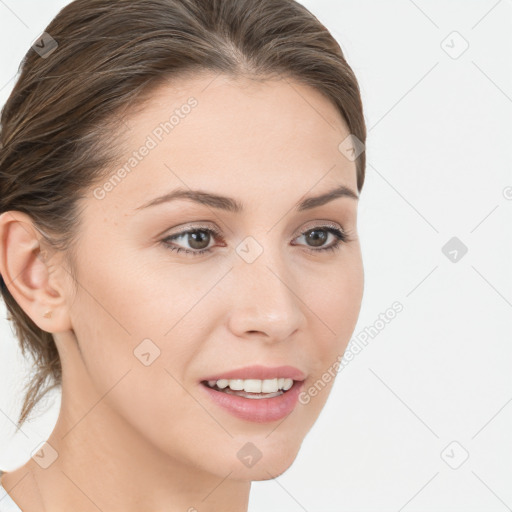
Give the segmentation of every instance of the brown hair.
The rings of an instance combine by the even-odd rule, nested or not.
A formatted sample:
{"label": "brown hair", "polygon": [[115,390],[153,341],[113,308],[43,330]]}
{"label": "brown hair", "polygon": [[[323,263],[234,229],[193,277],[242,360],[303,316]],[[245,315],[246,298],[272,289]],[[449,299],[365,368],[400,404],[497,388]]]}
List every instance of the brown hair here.
{"label": "brown hair", "polygon": [[[42,42],[29,49],[20,65],[20,75],[1,113],[0,151],[0,213],[12,210],[28,214],[50,248],[65,252],[72,270],[80,216],[78,201],[116,159],[115,131],[128,108],[141,107],[155,87],[175,77],[206,71],[264,79],[273,75],[289,77],[319,90],[337,107],[352,134],[365,144],[366,128],[358,83],[337,42],[322,23],[302,5],[292,0],[76,0],[60,11],[47,27]],[[15,301],[0,275],[0,289],[23,354],[28,351],[34,359],[34,371],[27,384],[18,426],[22,425],[33,408],[49,390],[61,384],[62,372],[59,356],[52,334],[41,330]],[[365,151],[356,160],[358,192],[362,189],[365,173]],[[40,47],[48,49],[48,55],[42,54]]]}

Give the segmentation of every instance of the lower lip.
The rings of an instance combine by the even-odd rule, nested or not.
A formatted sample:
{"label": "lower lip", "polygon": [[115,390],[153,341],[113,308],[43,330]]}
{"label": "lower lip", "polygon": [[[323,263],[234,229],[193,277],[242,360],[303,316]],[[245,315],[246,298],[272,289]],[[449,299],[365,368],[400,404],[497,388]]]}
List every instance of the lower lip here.
{"label": "lower lip", "polygon": [[201,383],[200,385],[215,403],[236,417],[244,420],[261,423],[281,420],[292,412],[297,403],[304,381],[294,381],[293,385],[289,390],[278,396],[271,398],[252,399],[217,391]]}

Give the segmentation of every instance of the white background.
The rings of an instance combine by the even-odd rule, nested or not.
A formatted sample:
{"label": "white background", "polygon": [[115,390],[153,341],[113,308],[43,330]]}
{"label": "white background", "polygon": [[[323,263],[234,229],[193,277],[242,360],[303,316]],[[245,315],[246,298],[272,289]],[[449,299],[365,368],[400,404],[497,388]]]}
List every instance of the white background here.
{"label": "white background", "polygon": [[[501,512],[512,508],[512,368],[512,199],[512,100],[512,0],[415,0],[306,0],[302,1],[336,36],[361,85],[368,129],[366,182],[360,199],[359,226],[365,270],[365,295],[354,337],[372,324],[397,300],[405,307],[340,373],[324,411],[306,439],[293,466],[278,479],[253,484],[249,512],[470,511]],[[49,436],[57,417],[60,400],[58,393],[18,435],[13,434],[21,403],[21,389],[29,367],[24,364],[6,319],[2,303],[0,326],[0,467],[9,471],[23,464],[37,445]],[[67,1],[0,0],[0,105],[6,102],[23,54]],[[441,250],[455,236],[468,248],[468,252],[454,263]],[[458,56],[466,40],[470,47]]]}

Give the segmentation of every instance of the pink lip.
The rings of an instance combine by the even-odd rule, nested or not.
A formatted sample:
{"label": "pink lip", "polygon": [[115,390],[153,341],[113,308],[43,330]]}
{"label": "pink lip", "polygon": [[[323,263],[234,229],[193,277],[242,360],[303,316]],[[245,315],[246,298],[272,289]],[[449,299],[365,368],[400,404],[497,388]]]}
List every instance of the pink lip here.
{"label": "pink lip", "polygon": [[305,379],[304,373],[295,367],[289,366],[268,367],[260,365],[246,367],[237,369],[220,374],[212,375],[200,380],[202,381],[226,379],[258,379],[260,380],[278,378],[290,378],[296,381],[301,381]]}
{"label": "pink lip", "polygon": [[262,423],[281,420],[292,412],[295,408],[297,404],[299,395],[304,386],[304,382],[295,381],[289,390],[278,396],[270,398],[256,399],[252,399],[224,393],[208,387],[209,386],[201,383],[200,387],[207,396],[217,405],[237,418],[247,421]]}

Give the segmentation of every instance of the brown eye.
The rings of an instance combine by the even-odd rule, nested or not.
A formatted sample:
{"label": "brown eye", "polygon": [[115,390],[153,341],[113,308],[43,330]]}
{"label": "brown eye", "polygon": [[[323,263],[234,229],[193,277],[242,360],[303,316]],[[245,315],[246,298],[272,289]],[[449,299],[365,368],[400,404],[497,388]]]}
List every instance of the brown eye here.
{"label": "brown eye", "polygon": [[[209,244],[213,239],[217,239],[221,240],[221,233],[213,228],[202,228],[191,229],[165,238],[160,242],[167,248],[178,253],[183,252],[192,256],[204,254],[211,251],[213,246]],[[339,229],[331,226],[319,226],[304,232],[297,238],[304,237],[306,242],[306,250],[312,253],[317,253],[329,250],[333,251],[340,248],[342,244],[351,240],[345,231]],[[184,247],[177,243],[175,243],[179,240],[189,246]],[[331,235],[334,243],[326,245]],[[305,245],[303,244],[291,244],[294,245]],[[317,247],[317,249],[312,248]]]}
{"label": "brown eye", "polygon": [[192,249],[203,250],[207,248],[209,244],[210,240],[210,235],[208,231],[204,231],[193,231],[189,232],[184,236],[188,236],[187,240],[189,244]]}
{"label": "brown eye", "polygon": [[[299,238],[304,237],[307,247],[320,247],[317,249],[308,249],[312,253],[328,250],[334,250],[340,248],[341,245],[349,240],[348,235],[343,231],[337,228],[329,226],[319,226],[304,232]],[[329,245],[325,245],[329,238],[329,234],[334,238],[334,242]]]}
{"label": "brown eye", "polygon": [[[191,255],[200,255],[212,250],[210,244],[212,238],[220,238],[220,233],[216,230],[212,228],[195,228],[165,238],[161,241],[166,247],[177,252],[184,252]],[[175,242],[179,240],[186,245],[183,247]]]}
{"label": "brown eye", "polygon": [[315,228],[315,229],[306,232],[305,237],[308,242],[311,245],[315,247],[322,246],[328,238],[328,232],[324,229],[319,229]]}

